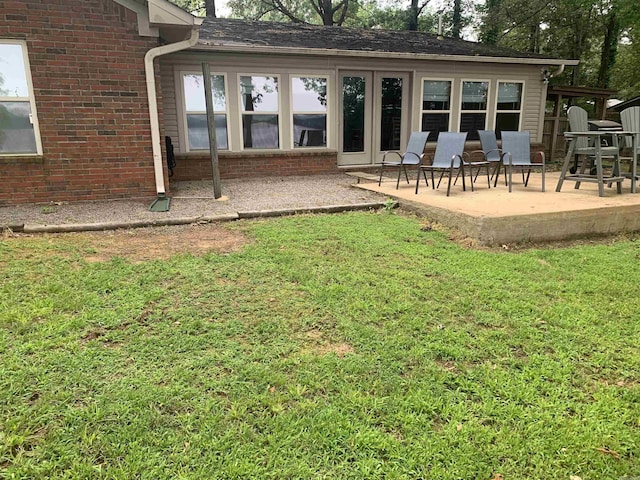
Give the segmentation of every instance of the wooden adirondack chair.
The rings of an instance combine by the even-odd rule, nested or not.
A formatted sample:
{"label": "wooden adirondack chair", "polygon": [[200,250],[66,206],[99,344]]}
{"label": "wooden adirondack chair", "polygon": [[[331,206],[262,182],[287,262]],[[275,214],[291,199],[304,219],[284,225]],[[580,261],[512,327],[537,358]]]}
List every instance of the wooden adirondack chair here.
{"label": "wooden adirondack chair", "polygon": [[[640,107],[636,106],[625,109],[620,114],[621,121],[624,131],[631,132],[640,132],[640,112]],[[630,161],[631,165],[630,170],[632,170],[632,163],[635,158],[636,166],[640,160],[640,133],[635,136],[635,142],[632,142],[632,138],[627,135],[624,139],[624,146],[628,148],[635,147],[635,151],[630,152],[631,158],[625,156],[621,158]],[[631,175],[624,174],[627,176],[631,178]]]}
{"label": "wooden adirondack chair", "polygon": [[[578,106],[572,106],[567,110],[567,114],[569,121],[570,131],[575,132],[585,132],[589,131],[588,115],[585,109]],[[577,142],[575,152],[575,159],[574,166],[570,168],[571,173],[576,173],[578,165],[578,160],[580,155],[586,156],[592,160],[595,154],[595,146],[589,143],[589,139],[585,137],[580,137],[575,140]],[[602,159],[608,159],[619,156],[619,150],[617,146],[601,145]],[[590,169],[595,174],[595,168],[591,160]],[[582,163],[581,173],[584,173],[586,162]]]}

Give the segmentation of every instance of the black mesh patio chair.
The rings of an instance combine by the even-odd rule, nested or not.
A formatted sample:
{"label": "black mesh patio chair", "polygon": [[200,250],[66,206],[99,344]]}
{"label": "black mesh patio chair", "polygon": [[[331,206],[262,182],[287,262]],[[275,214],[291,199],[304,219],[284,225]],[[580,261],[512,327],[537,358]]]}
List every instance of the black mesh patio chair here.
{"label": "black mesh patio chair", "polygon": [[[514,169],[522,171],[524,186],[528,185],[531,169],[540,167],[542,176],[541,180],[543,193],[545,190],[545,155],[543,151],[536,152],[536,156],[541,158],[541,163],[535,163],[531,161],[530,143],[530,134],[527,130],[522,132],[502,131],[502,160],[498,167],[504,167],[505,177],[505,182],[508,184],[509,192],[512,192],[512,174]],[[495,176],[494,187],[497,185],[499,174],[499,168]],[[526,177],[523,176],[526,172]]]}
{"label": "black mesh patio chair", "polygon": [[[492,180],[495,174],[499,169],[499,164],[501,161],[502,150],[498,146],[496,134],[494,130],[478,130],[482,150],[478,151],[483,154],[484,161],[489,162],[490,165],[494,165],[494,171],[491,176]],[[470,153],[472,155],[477,152],[475,151]]]}
{"label": "black mesh patio chair", "polygon": [[[381,183],[383,174],[384,167],[391,167],[398,168],[398,175],[396,189],[398,189],[402,170],[404,173],[408,184],[410,183],[406,168],[407,165],[412,166],[420,166],[429,132],[412,132],[410,136],[406,151],[402,153],[396,151],[386,152],[384,154],[380,169],[379,187]],[[396,155],[397,159],[392,160],[391,155]]]}
{"label": "black mesh patio chair", "polygon": [[174,147],[172,143],[171,137],[165,135],[165,141],[167,161],[168,173],[168,177],[172,177],[174,173],[174,169],[176,166],[176,162],[174,150]]}
{"label": "black mesh patio chair", "polygon": [[[428,187],[427,171],[431,171],[432,189],[438,188],[445,173],[448,174],[448,179],[447,196],[450,195],[451,184],[454,173],[462,177],[463,190],[466,191],[465,176],[464,168],[470,165],[464,161],[464,149],[467,133],[441,132],[438,137],[436,148],[431,164],[421,164],[418,169],[418,173],[415,192],[417,194],[419,189],[420,175],[424,177],[426,184]],[[440,177],[437,186],[435,185],[434,172],[440,172]],[[471,187],[473,192],[473,177],[470,175],[471,183]]]}

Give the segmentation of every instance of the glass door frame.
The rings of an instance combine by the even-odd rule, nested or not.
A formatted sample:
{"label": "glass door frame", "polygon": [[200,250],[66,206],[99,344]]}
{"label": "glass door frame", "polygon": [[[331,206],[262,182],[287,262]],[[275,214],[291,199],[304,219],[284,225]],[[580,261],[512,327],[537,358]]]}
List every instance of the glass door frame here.
{"label": "glass door frame", "polygon": [[399,148],[393,151],[403,151],[408,140],[408,134],[410,122],[410,117],[409,106],[410,108],[409,96],[413,94],[410,85],[410,76],[409,72],[388,71],[376,71],[374,74],[374,117],[373,146],[372,151],[374,152],[372,162],[374,164],[381,164],[385,151],[391,151],[393,150],[382,150],[380,147],[381,140],[382,106],[382,78],[402,78],[402,85],[401,116],[399,135]]}
{"label": "glass door frame", "polygon": [[[410,122],[410,97],[412,93],[410,86],[411,72],[390,71],[340,70],[338,77],[339,119],[338,166],[355,166],[359,165],[366,166],[380,164],[385,151],[380,148],[381,139],[382,107],[382,78],[402,78],[401,118],[399,132],[399,152],[406,147]],[[344,152],[344,145],[343,77],[361,77],[365,79],[364,121],[363,142],[363,152]]]}
{"label": "glass door frame", "polygon": [[[367,165],[371,164],[371,150],[372,142],[371,137],[372,129],[373,87],[373,72],[362,70],[355,71],[347,70],[342,70],[339,72],[338,87],[339,111],[339,145],[338,166]],[[344,131],[344,92],[343,81],[345,77],[364,77],[365,85],[364,110],[364,126],[362,134],[363,138],[363,151],[355,152],[345,152],[344,148],[345,144]]]}

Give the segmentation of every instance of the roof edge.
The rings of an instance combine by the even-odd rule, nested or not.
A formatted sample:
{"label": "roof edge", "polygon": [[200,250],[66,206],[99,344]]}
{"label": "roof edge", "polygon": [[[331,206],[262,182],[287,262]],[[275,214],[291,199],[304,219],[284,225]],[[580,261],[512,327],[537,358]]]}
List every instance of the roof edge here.
{"label": "roof edge", "polygon": [[574,66],[579,64],[579,60],[524,57],[502,57],[475,55],[427,54],[421,53],[365,51],[315,48],[261,46],[242,44],[233,44],[222,42],[209,41],[201,39],[198,44],[188,50],[212,50],[228,52],[259,53],[280,53],[289,55],[300,54],[323,56],[378,58],[388,58],[391,54],[395,58],[453,61],[501,63],[512,63],[534,65],[557,65]]}
{"label": "roof edge", "polygon": [[175,5],[167,0],[147,0],[149,13],[150,22],[153,24],[179,26],[198,26],[202,24],[204,20],[204,18],[197,17]]}

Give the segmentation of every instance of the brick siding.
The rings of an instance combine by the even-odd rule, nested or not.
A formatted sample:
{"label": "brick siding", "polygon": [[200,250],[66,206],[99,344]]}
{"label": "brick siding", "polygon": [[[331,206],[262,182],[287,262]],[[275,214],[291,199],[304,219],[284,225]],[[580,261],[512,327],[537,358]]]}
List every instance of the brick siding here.
{"label": "brick siding", "polygon": [[155,186],[144,63],[144,54],[158,44],[158,39],[138,36],[136,14],[110,0],[0,0],[0,39],[25,40],[27,44],[43,150],[42,157],[0,157],[0,205],[30,202],[71,201],[147,197],[155,194]]}
{"label": "brick siding", "polygon": [[[220,177],[224,179],[263,176],[284,176],[334,173],[338,172],[337,163],[337,155],[336,151],[318,152],[302,152],[252,153],[219,153],[219,160]],[[208,153],[204,154],[176,154],[176,167],[170,181],[202,180],[212,178],[212,170],[211,161]]]}

